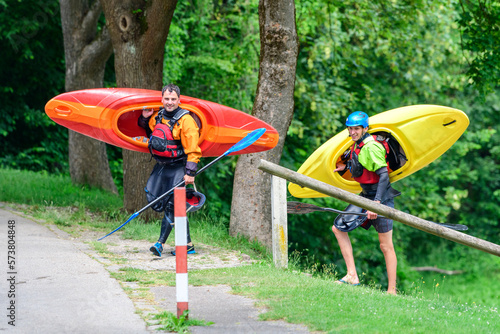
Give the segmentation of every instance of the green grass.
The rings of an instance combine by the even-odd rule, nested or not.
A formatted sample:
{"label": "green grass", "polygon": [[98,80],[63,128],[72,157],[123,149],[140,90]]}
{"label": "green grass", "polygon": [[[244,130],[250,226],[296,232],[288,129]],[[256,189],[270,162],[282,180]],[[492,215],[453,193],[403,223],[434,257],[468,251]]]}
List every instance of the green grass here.
{"label": "green grass", "polygon": [[[480,275],[477,269],[466,274],[446,277],[433,273],[426,273],[407,291],[397,296],[387,295],[369,283],[356,287],[336,284],[336,268],[317,268],[299,269],[297,265],[300,254],[292,253],[289,269],[281,270],[274,267],[268,252],[259,245],[240,238],[228,237],[227,222],[202,214],[190,215],[190,226],[193,240],[224,249],[236,249],[258,260],[257,264],[233,268],[189,271],[189,282],[193,285],[205,285],[224,284],[231,286],[234,293],[245,295],[259,300],[260,305],[266,307],[266,312],[260,315],[263,320],[283,319],[290,322],[306,324],[311,331],[320,331],[328,333],[408,333],[435,333],[442,332],[465,333],[500,333],[499,301],[500,279],[497,259],[488,254],[482,254],[474,259],[476,263],[472,264],[467,256],[455,257],[462,259],[451,265],[454,270],[474,266],[489,268]],[[31,205],[23,208],[31,214],[75,235],[83,230],[92,229],[107,233],[121,224],[128,216],[120,211],[121,202],[118,197],[100,191],[69,185],[69,179],[41,174],[0,169],[0,201]],[[124,268],[110,274],[121,282],[137,282],[141,289],[153,286],[175,284],[175,273],[158,271],[153,272],[132,268]],[[158,234],[159,222],[146,224],[138,216],[119,233],[120,237],[154,241]],[[182,322],[170,313],[158,315],[158,320],[168,329],[182,332],[195,323]],[[99,253],[109,254],[107,247],[97,242],[92,245]]]}
{"label": "green grass", "polygon": [[421,274],[420,286],[421,294],[426,298],[446,300],[461,304],[474,304],[495,307],[500,306],[499,288],[498,283],[500,280],[500,274],[493,272],[485,272],[480,276],[473,274],[465,274],[449,276],[431,272]]}
{"label": "green grass", "polygon": [[119,209],[123,206],[122,197],[97,189],[88,189],[88,187],[78,186],[73,185],[68,176],[56,176],[43,172],[36,172],[7,169],[0,169],[0,201],[32,205],[53,206],[72,206],[79,207],[83,206],[92,211],[111,211]]}
{"label": "green grass", "polygon": [[310,330],[334,333],[405,333],[409,332],[424,333],[452,332],[457,333],[494,333],[500,331],[500,320],[497,308],[472,304],[458,303],[437,299],[429,299],[411,295],[390,296],[378,290],[365,286],[356,287],[336,284],[333,277],[310,277],[299,271],[277,269],[267,262],[256,265],[236,268],[196,271],[189,273],[190,284],[196,285],[219,284],[230,284],[236,292],[261,300],[269,311],[260,316],[264,320],[284,319],[290,322],[306,324]]}

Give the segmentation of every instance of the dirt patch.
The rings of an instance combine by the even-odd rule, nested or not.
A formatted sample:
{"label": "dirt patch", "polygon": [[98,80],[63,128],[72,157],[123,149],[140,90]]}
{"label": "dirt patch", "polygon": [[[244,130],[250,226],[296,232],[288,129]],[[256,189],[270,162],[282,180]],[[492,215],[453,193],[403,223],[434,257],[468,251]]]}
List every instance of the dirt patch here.
{"label": "dirt patch", "polygon": [[[104,264],[108,265],[108,270],[112,271],[117,267],[116,269],[129,267],[149,271],[158,271],[162,270],[175,272],[176,266],[176,257],[169,253],[176,248],[171,244],[166,244],[162,256],[158,257],[152,254],[149,249],[153,245],[149,241],[141,240],[121,239],[119,234],[112,235],[98,242],[97,239],[102,236],[102,232],[88,231],[81,231],[77,240],[90,246],[88,250],[92,252],[92,256]],[[249,256],[238,251],[223,249],[200,243],[195,244],[196,253],[188,255],[188,270],[198,270],[240,266],[250,264],[253,262]],[[66,238],[75,239],[64,232]],[[52,228],[53,231],[60,230],[56,228]],[[95,248],[95,253],[91,250]]]}

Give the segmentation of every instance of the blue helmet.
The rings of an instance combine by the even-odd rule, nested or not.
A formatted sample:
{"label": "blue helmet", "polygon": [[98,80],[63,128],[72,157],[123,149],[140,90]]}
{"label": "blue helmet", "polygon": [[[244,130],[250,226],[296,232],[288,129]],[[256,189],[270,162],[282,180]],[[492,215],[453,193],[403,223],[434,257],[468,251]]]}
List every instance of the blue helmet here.
{"label": "blue helmet", "polygon": [[357,126],[361,126],[364,128],[368,127],[369,125],[368,119],[368,115],[365,113],[361,111],[356,111],[349,115],[346,121],[346,126],[351,127]]}

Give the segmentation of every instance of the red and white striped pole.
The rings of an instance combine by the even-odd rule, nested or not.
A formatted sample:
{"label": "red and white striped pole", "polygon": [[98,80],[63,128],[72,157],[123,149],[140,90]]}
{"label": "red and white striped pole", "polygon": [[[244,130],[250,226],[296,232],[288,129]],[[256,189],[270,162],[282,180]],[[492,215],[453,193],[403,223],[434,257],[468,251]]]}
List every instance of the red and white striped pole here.
{"label": "red and white striped pole", "polygon": [[188,311],[188,284],[187,261],[187,230],[186,207],[186,192],[184,187],[180,188],[175,188],[174,193],[174,204],[175,226],[175,235],[176,271],[176,286],[177,308],[177,317],[180,318],[184,311]]}

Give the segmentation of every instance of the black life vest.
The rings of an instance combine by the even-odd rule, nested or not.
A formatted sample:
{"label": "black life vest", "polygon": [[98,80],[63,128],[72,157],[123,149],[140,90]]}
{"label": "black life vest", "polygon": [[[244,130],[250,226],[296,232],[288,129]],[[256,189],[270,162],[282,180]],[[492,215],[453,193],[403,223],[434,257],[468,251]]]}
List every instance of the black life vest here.
{"label": "black life vest", "polygon": [[[150,137],[148,145],[149,151],[154,157],[169,158],[179,158],[186,155],[180,139],[177,140],[173,138],[173,128],[184,115],[189,114],[189,111],[180,108],[173,116],[168,116],[165,109],[161,109],[156,117],[156,124]],[[167,121],[167,125],[162,122],[163,118]]]}
{"label": "black life vest", "polygon": [[[356,181],[362,184],[375,184],[379,182],[379,176],[374,172],[368,170],[362,166],[358,159],[359,154],[362,148],[366,144],[366,140],[369,136],[369,135],[358,145],[354,144],[351,148],[351,152],[349,164],[349,168],[354,179]],[[389,153],[389,146],[386,140],[378,140],[376,135],[372,135],[373,139],[383,145],[386,151],[385,156],[388,169],[390,164],[387,161],[387,156]]]}

